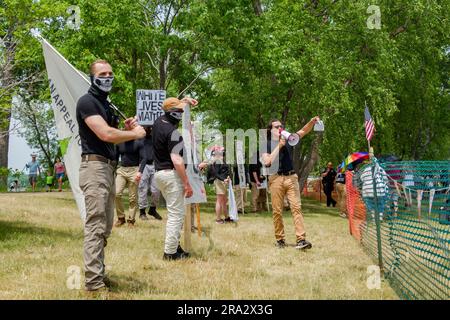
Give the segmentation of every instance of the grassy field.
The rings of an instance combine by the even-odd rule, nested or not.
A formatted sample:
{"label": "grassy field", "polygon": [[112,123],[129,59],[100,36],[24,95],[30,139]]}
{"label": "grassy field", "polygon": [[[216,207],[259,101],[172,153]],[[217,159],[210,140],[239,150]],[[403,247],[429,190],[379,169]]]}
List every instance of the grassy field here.
{"label": "grassy field", "polygon": [[[308,238],[313,244],[313,248],[305,252],[294,249],[295,237],[290,212],[285,213],[285,226],[289,248],[277,249],[274,244],[273,227],[270,213],[259,215],[249,214],[241,217],[237,225],[218,225],[214,223],[212,203],[202,206],[202,223],[207,233],[203,236],[192,235],[192,258],[185,261],[169,262],[162,260],[166,211],[160,208],[164,221],[138,221],[135,227],[114,228],[106,249],[106,264],[109,275],[117,284],[108,295],[96,298],[119,299],[399,299],[385,280],[379,289],[368,290],[367,285],[367,267],[373,263],[358,244],[348,233],[347,221],[339,217],[336,210],[327,208],[315,201],[302,199]],[[57,193],[38,193],[0,194],[0,299],[83,299],[92,298],[83,291],[83,272],[81,271],[81,290],[73,289],[73,284],[77,285],[77,272],[83,268],[82,253],[83,234],[81,221],[70,192]]]}

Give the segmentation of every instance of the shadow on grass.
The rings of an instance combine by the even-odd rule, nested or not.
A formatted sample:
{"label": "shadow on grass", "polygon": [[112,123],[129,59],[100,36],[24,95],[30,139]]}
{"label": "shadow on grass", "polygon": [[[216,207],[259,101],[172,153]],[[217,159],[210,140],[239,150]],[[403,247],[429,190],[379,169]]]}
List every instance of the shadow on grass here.
{"label": "shadow on grass", "polygon": [[24,247],[30,247],[42,245],[56,244],[68,239],[78,240],[83,238],[82,233],[74,232],[60,231],[49,228],[34,225],[21,221],[0,221],[0,248],[14,249]]}
{"label": "shadow on grass", "polygon": [[150,290],[148,283],[138,280],[138,277],[126,276],[116,274],[111,276],[111,289],[110,287],[111,292],[116,293],[124,292],[129,293],[139,293]]}

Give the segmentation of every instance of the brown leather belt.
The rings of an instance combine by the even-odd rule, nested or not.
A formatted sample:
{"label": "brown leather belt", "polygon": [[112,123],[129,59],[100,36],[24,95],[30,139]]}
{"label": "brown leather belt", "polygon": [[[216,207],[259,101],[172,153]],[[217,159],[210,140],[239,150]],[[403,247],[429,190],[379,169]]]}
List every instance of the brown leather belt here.
{"label": "brown leather belt", "polygon": [[292,170],[288,172],[277,172],[278,175],[285,176],[289,176],[297,173],[293,170]]}
{"label": "brown leather belt", "polygon": [[94,154],[89,154],[85,155],[82,155],[82,161],[85,162],[94,161],[98,161],[102,162],[107,163],[115,167],[117,166],[117,161],[111,160],[103,156]]}

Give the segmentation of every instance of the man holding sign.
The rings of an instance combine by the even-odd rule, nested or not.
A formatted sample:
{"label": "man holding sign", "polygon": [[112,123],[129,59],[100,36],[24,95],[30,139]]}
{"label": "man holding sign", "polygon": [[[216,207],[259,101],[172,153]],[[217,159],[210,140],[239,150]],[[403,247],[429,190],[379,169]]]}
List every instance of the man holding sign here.
{"label": "man holding sign", "polygon": [[181,121],[186,103],[194,106],[198,104],[196,100],[189,98],[184,98],[180,100],[176,98],[169,98],[163,101],[162,107],[164,114],[156,120],[153,126],[153,141],[156,185],[165,199],[168,211],[167,215],[166,234],[163,259],[168,260],[175,260],[187,258],[189,254],[183,250],[179,244],[185,213],[184,198],[193,196],[193,191],[188,179],[183,158],[183,137],[177,129],[179,122]]}

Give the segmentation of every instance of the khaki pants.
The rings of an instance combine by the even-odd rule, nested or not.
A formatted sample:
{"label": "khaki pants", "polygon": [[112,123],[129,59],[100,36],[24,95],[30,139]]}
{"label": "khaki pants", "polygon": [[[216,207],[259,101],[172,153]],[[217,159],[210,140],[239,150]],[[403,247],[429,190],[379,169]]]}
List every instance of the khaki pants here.
{"label": "khaki pants", "polygon": [[304,224],[303,215],[301,211],[301,205],[300,192],[298,180],[298,176],[296,174],[285,176],[276,174],[269,177],[269,186],[271,195],[273,215],[273,220],[276,240],[284,240],[285,238],[283,219],[282,215],[285,195],[287,196],[290,206],[294,221],[295,230],[297,241],[305,239],[306,234]]}
{"label": "khaki pants", "polygon": [[254,212],[259,211],[267,211],[267,206],[266,199],[267,195],[265,189],[259,189],[257,188],[257,184],[255,182],[251,182],[251,186],[252,186],[251,190],[252,202],[252,209]]}
{"label": "khaki pants", "polygon": [[87,162],[82,162],[79,171],[79,184],[85,198],[86,214],[86,218],[84,228],[84,248],[83,253],[84,257],[85,277],[85,283],[86,289],[93,290],[105,286],[103,280],[105,276],[104,255],[104,249],[107,239],[111,233],[114,217],[115,182],[114,175],[115,168],[107,163],[96,161],[91,161]]}
{"label": "khaki pants", "polygon": [[125,219],[124,208],[122,199],[123,191],[128,185],[129,201],[129,220],[134,221],[136,216],[137,208],[137,185],[135,179],[138,169],[137,165],[132,167],[120,167],[117,169],[116,184],[116,196],[115,201],[117,214],[118,218]]}
{"label": "khaki pants", "polygon": [[337,191],[339,207],[340,213],[347,215],[346,200],[346,188],[345,184],[340,183],[336,183],[336,191]]}
{"label": "khaki pants", "polygon": [[181,235],[181,231],[184,221],[185,214],[184,197],[184,188],[181,180],[178,174],[175,170],[160,170],[155,173],[156,185],[161,192],[166,202],[167,212],[166,237],[165,239],[164,252],[168,254],[174,254],[177,250],[177,249]]}
{"label": "khaki pants", "polygon": [[[245,205],[247,201],[247,189],[243,188],[242,188],[238,185],[235,185],[233,188],[235,192],[235,196],[236,204],[237,209],[243,211],[243,208],[245,208]],[[242,190],[243,196],[241,196],[241,190]]]}

